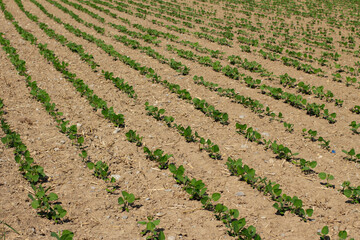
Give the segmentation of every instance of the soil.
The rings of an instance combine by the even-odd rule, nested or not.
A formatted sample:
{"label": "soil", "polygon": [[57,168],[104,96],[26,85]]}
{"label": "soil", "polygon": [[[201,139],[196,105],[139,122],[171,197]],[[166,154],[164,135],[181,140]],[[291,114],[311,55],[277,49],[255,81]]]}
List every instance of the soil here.
{"label": "soil", "polygon": [[[187,176],[203,180],[209,193],[221,192],[220,202],[231,208],[237,208],[248,225],[253,225],[262,239],[319,239],[317,232],[325,225],[329,226],[331,237],[335,237],[342,230],[346,230],[349,236],[360,237],[359,205],[350,203],[348,198],[338,191],[345,180],[356,186],[360,185],[359,164],[345,159],[342,150],[354,149],[359,152],[360,135],[351,132],[349,125],[352,121],[360,122],[360,116],[348,111],[353,107],[360,104],[360,90],[352,86],[346,87],[344,83],[332,81],[332,74],[336,69],[311,63],[315,68],[320,67],[327,73],[325,77],[309,74],[284,65],[279,61],[265,60],[253,47],[251,53],[242,52],[234,35],[233,47],[224,46],[196,37],[191,33],[181,34],[153,24],[154,15],[148,15],[146,20],[102,6],[131,22],[176,35],[180,39],[198,43],[211,49],[225,52],[224,57],[220,62],[226,66],[228,56],[237,55],[259,63],[277,76],[287,73],[298,80],[314,86],[322,86],[334,93],[336,99],[345,100],[342,108],[310,95],[301,94],[308,101],[326,105],[330,112],[337,112],[337,122],[329,125],[328,120],[307,115],[305,111],[262,94],[260,90],[248,88],[243,82],[228,78],[224,75],[196,62],[184,59],[166,50],[166,44],[174,45],[178,48],[195,51],[178,43],[161,38],[160,46],[155,46],[136,38],[143,46],[149,46],[166,57],[180,61],[191,69],[189,75],[183,76],[167,65],[159,62],[137,49],[132,49],[116,41],[112,36],[120,33],[106,23],[123,24],[119,19],[115,19],[82,3],[75,1],[105,19],[105,23],[101,23],[88,15],[60,1],[55,1],[67,7],[85,21],[105,28],[105,36],[75,20],[45,0],[38,1],[51,13],[63,21],[114,46],[115,50],[154,70],[164,79],[177,84],[190,92],[192,97],[204,99],[218,110],[229,113],[229,125],[222,125],[200,112],[189,102],[182,100],[161,85],[152,82],[135,70],[110,56],[94,44],[72,34],[61,25],[50,19],[30,1],[23,1],[24,8],[67,39],[83,46],[86,52],[94,56],[94,61],[99,64],[98,71],[93,71],[78,55],[48,36],[22,12],[13,0],[4,0],[7,9],[21,26],[37,37],[39,43],[45,43],[63,61],[69,63],[68,70],[74,73],[112,107],[125,118],[125,128],[116,128],[88,103],[62,75],[40,55],[37,47],[22,39],[13,25],[0,13],[0,30],[16,49],[21,59],[26,61],[27,73],[46,91],[59,110],[70,123],[78,126],[78,131],[83,135],[90,160],[106,162],[119,187],[112,195],[105,190],[111,184],[95,177],[78,155],[80,151],[59,129],[53,119],[31,95],[23,76],[19,76],[4,51],[0,50],[0,98],[4,100],[5,119],[20,136],[38,165],[43,167],[50,180],[44,184],[57,194],[62,205],[67,211],[65,221],[59,224],[39,216],[32,207],[28,194],[32,192],[30,184],[23,178],[14,159],[13,150],[0,143],[0,188],[1,196],[0,221],[4,221],[18,231],[19,235],[2,226],[0,233],[5,232],[7,239],[50,239],[50,233],[66,229],[75,233],[75,239],[145,239],[140,233],[145,228],[137,222],[144,221],[150,216],[160,220],[159,228],[164,230],[167,239],[231,239],[224,224],[211,212],[203,209],[201,202],[189,200],[189,195],[178,185],[168,170],[159,170],[156,163],[149,161],[141,148],[127,141],[125,133],[132,128],[143,138],[143,144],[153,150],[160,148],[166,153],[173,154],[171,162],[185,167]],[[228,157],[235,159],[241,158],[244,163],[255,169],[258,176],[265,177],[281,185],[284,194],[302,198],[304,207],[314,209],[314,215],[306,222],[296,215],[287,212],[284,216],[276,214],[273,200],[230,173],[225,165]],[[314,172],[307,175],[291,162],[280,160],[270,151],[236,133],[235,122],[253,127],[264,136],[288,147],[300,157],[310,161],[318,161]],[[285,122],[295,124],[293,133],[287,132],[282,122],[269,120],[267,116],[259,116],[247,108],[194,83],[193,78],[195,74],[224,88],[234,88],[236,92],[260,101],[277,113],[282,112]],[[145,109],[146,102],[166,110],[165,115],[172,115],[178,125],[189,126],[201,136],[219,145],[222,155],[222,160],[212,160],[205,151],[199,151],[199,143],[189,143],[174,129],[148,115]],[[119,90],[101,74],[101,70],[112,72],[133,86],[138,97],[135,101]],[[331,151],[319,147],[319,143],[304,139],[302,132],[303,128],[316,130],[319,136],[330,141]],[[137,196],[136,205],[128,212],[122,211],[117,201],[122,191],[127,191]],[[199,2],[197,6],[186,0],[176,2],[185,6],[218,10],[216,17],[221,18],[228,14],[219,5]],[[240,71],[274,87],[282,87],[278,81],[267,80],[259,75],[239,68]],[[335,185],[335,189],[326,187],[318,176],[320,172],[331,173],[335,179],[330,183]],[[339,65],[352,65],[360,59],[342,51]],[[334,44],[339,52],[343,49],[337,43],[342,37],[333,32]],[[259,20],[255,15],[250,19],[262,21],[267,30],[272,24],[267,18]],[[320,57],[322,49],[315,47],[314,57]],[[304,26],[312,19],[302,18],[299,24]],[[189,32],[198,32],[203,24],[199,24]],[[283,88],[288,92],[300,94],[296,89]],[[330,27],[324,22],[313,27]],[[127,25],[128,30],[140,32],[136,28]],[[350,32],[344,28],[342,35],[347,36]],[[294,16],[284,22],[296,21]],[[246,16],[242,13],[236,13],[239,18]],[[265,38],[273,35],[264,31]],[[136,7],[130,4],[130,9],[135,12]],[[208,23],[210,19],[198,15]],[[5,134],[0,130],[0,138]],[[298,38],[295,42],[302,43]]]}

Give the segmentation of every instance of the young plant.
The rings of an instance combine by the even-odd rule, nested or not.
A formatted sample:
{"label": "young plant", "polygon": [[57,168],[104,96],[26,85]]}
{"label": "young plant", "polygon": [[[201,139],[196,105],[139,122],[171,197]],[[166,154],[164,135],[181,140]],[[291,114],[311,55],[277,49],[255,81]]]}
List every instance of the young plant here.
{"label": "young plant", "polygon": [[136,146],[140,147],[141,145],[142,147],[142,141],[143,137],[140,137],[139,134],[136,134],[136,131],[132,130],[130,130],[125,134],[126,136],[128,141],[131,142],[136,143]]}
{"label": "young plant", "polygon": [[136,198],[135,198],[134,194],[129,194],[128,192],[124,191],[122,191],[122,197],[119,197],[118,200],[119,205],[123,205],[121,207],[122,211],[126,211],[129,212],[129,207],[133,205],[134,201],[138,199]]}
{"label": "young plant", "polygon": [[351,185],[350,181],[346,181],[341,185],[342,189],[339,191],[342,193],[347,197],[350,198],[352,203],[360,203],[360,186],[356,187],[349,186]]}
{"label": "young plant", "polygon": [[66,214],[67,212],[68,211],[64,210],[60,204],[55,204],[54,202],[59,199],[58,198],[57,194],[53,193],[51,193],[47,194],[47,193],[50,189],[50,187],[46,189],[44,189],[40,184],[38,188],[34,185],[31,185],[32,189],[34,190],[34,194],[28,194],[28,196],[32,201],[31,206],[35,209],[39,211],[38,214],[45,217],[49,219],[53,219],[56,222],[60,221]]}
{"label": "young plant", "polygon": [[151,161],[155,161],[159,163],[159,168],[162,169],[166,169],[168,168],[169,158],[173,156],[172,154],[168,155],[168,154],[163,155],[164,151],[160,150],[162,149],[156,149],[153,153],[149,148],[145,147],[143,149],[145,154],[147,154],[146,158],[150,159]]}
{"label": "young plant", "polygon": [[318,175],[320,179],[325,180],[326,178],[326,185],[325,183],[326,187],[336,188],[335,187],[334,185],[329,183],[330,180],[334,180],[334,176],[330,174],[324,172],[320,172]]}
{"label": "young plant", "polygon": [[57,239],[58,240],[73,240],[74,234],[74,233],[68,230],[64,230],[64,231],[61,232],[63,233],[58,232],[60,233],[51,232],[51,237],[53,237]]}
{"label": "young plant", "polygon": [[283,123],[286,130],[287,131],[290,133],[292,133],[294,130],[293,126],[294,128],[294,124],[289,123],[285,122]]}
{"label": "young plant", "polygon": [[321,231],[321,232],[316,233],[320,236],[320,240],[328,240],[331,238],[327,235],[329,232],[328,226],[324,226]]}
{"label": "young plant", "polygon": [[[109,168],[109,167],[105,162],[99,161],[95,164],[91,162],[89,162],[88,161],[87,166],[90,170],[94,169],[94,174],[96,177],[104,180],[107,181],[109,180],[108,176],[110,175]],[[111,182],[115,182],[115,179],[113,178],[111,178]]]}
{"label": "young plant", "polygon": [[355,106],[349,110],[352,112],[358,114],[360,114],[360,106],[358,105]]}
{"label": "young plant", "polygon": [[315,141],[317,141],[316,137],[317,135],[317,131],[316,131],[309,129],[308,132],[306,128],[305,128],[302,130],[303,134],[303,135],[305,139],[309,139],[314,142]]}
{"label": "young plant", "polygon": [[350,161],[355,161],[360,160],[360,153],[358,154],[356,154],[354,149],[353,148],[349,151],[343,150],[341,151],[344,152],[347,156],[343,159],[346,159]]}
{"label": "young plant", "polygon": [[284,194],[279,198],[277,200],[278,202],[272,205],[276,210],[277,208],[277,213],[283,216],[286,211],[289,211],[301,217],[305,222],[307,217],[311,217],[313,213],[313,209],[306,209],[306,210],[302,208],[302,200],[301,200],[296,196],[292,197],[288,196]]}
{"label": "young plant", "polygon": [[165,235],[163,232],[163,231],[156,229],[156,226],[159,225],[160,221],[159,219],[157,220],[153,220],[153,217],[149,217],[148,215],[147,220],[149,221],[139,221],[138,223],[142,225],[146,225],[146,228],[141,233],[142,236],[148,235],[146,238],[146,239],[151,240],[165,240]]}
{"label": "young plant", "polygon": [[348,126],[351,126],[351,131],[353,131],[353,133],[358,134],[360,134],[360,131],[358,130],[360,127],[360,123],[357,124],[356,121],[352,121],[350,125]]}

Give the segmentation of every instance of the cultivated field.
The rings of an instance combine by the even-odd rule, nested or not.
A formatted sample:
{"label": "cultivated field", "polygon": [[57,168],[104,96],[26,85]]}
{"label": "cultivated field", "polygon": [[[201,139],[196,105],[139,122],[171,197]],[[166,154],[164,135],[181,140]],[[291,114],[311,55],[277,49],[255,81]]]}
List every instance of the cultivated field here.
{"label": "cultivated field", "polygon": [[354,1],[306,1],[194,0],[0,0],[0,124],[0,237],[19,239],[63,239],[244,239],[285,240],[334,239],[359,239],[360,233],[360,76],[360,5]]}

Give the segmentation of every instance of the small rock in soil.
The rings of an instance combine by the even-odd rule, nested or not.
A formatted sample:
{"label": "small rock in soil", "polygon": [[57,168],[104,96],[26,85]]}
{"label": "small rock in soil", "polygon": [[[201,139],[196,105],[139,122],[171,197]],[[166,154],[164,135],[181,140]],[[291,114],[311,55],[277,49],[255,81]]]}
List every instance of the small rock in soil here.
{"label": "small rock in soil", "polygon": [[125,215],[121,217],[123,218],[121,219],[127,219],[129,217]]}
{"label": "small rock in soil", "polygon": [[237,191],[236,196],[245,196],[245,193],[243,192],[238,192]]}
{"label": "small rock in soil", "polygon": [[115,178],[117,181],[122,177],[119,175],[111,175],[111,177]]}

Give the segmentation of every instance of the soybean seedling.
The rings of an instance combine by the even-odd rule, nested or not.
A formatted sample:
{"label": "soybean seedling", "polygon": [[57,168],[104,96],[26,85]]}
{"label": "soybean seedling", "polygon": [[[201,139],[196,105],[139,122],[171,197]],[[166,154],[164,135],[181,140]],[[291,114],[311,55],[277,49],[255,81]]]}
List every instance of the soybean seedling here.
{"label": "soybean seedling", "polygon": [[128,141],[131,142],[136,143],[137,148],[138,147],[142,146],[142,141],[143,137],[140,137],[139,134],[136,134],[136,131],[132,130],[130,130],[125,134],[126,136]]}
{"label": "soybean seedling", "polygon": [[289,123],[285,122],[283,123],[285,128],[286,128],[286,132],[287,130],[290,134],[291,133],[294,131],[294,124]]}
{"label": "soybean seedling", "polygon": [[51,237],[53,237],[57,239],[58,240],[73,240],[74,234],[74,233],[68,230],[63,230],[65,231],[62,231],[61,236],[59,231],[59,233],[51,232]]}
{"label": "soybean seedling", "polygon": [[140,198],[135,198],[134,194],[129,194],[128,192],[124,191],[122,191],[122,196],[124,197],[119,197],[118,200],[119,205],[122,205],[121,209],[123,210],[121,211],[125,211],[129,212],[129,206],[132,206],[135,200],[137,200]]}
{"label": "soybean seedling", "polygon": [[142,225],[146,225],[146,229],[141,232],[142,236],[149,234],[146,238],[146,239],[153,240],[165,240],[165,234],[161,231],[157,229],[156,228],[157,225],[159,225],[160,221],[159,219],[153,221],[153,217],[147,216],[148,221],[143,221],[137,222]]}
{"label": "soybean seedling", "polygon": [[334,185],[329,183],[330,180],[334,180],[334,176],[330,174],[324,172],[320,172],[318,175],[320,179],[325,180],[326,178],[326,182],[327,181],[325,185],[326,185],[326,187],[336,188],[335,187]]}
{"label": "soybean seedling", "polygon": [[327,235],[329,232],[328,226],[324,226],[321,231],[321,232],[316,233],[320,236],[320,240],[326,240],[330,239],[328,235]]}

